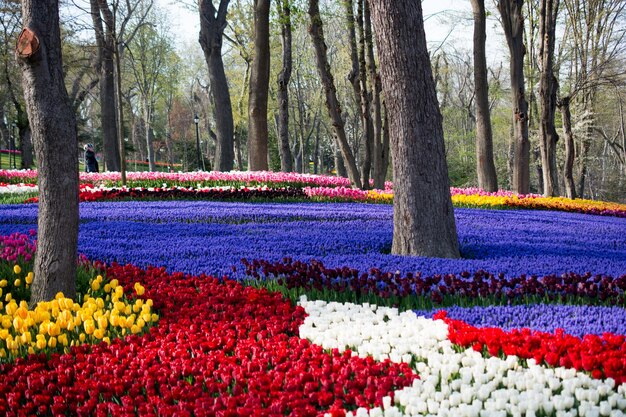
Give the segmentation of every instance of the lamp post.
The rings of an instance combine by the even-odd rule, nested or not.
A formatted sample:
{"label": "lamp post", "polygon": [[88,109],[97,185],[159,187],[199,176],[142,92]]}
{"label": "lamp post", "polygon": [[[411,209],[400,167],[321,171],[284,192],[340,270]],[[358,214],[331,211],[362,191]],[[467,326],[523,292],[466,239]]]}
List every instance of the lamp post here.
{"label": "lamp post", "polygon": [[199,125],[198,127],[199,122],[199,118],[197,114],[194,114],[194,120],[196,132],[196,136],[197,154],[197,168],[199,172],[201,169],[201,154],[200,150],[199,129]]}

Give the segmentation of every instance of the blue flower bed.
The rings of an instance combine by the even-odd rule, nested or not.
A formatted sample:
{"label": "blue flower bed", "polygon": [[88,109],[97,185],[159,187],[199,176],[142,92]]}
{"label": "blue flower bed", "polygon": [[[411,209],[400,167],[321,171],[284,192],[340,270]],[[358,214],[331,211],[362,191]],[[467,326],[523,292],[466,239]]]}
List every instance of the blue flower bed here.
{"label": "blue flower bed", "polygon": [[[619,307],[552,305],[537,304],[539,305],[494,306],[459,307],[455,306],[445,308],[450,318],[463,321],[477,327],[497,327],[507,330],[526,328],[544,332],[553,333],[558,328],[564,329],[565,333],[580,337],[590,334],[601,335],[606,332],[617,334],[626,334],[626,309]],[[425,311],[419,310],[415,314],[431,318],[439,309],[434,309]]]}
{"label": "blue flower bed", "polygon": [[[240,258],[278,260],[286,256],[301,260],[320,259],[328,267],[348,266],[363,271],[376,267],[384,271],[421,272],[425,275],[483,270],[496,274],[503,273],[507,276],[560,274],[566,272],[603,274],[617,277],[626,273],[626,220],[617,218],[547,211],[501,211],[466,209],[455,209],[463,259],[451,260],[393,256],[388,254],[392,236],[392,206],[352,203],[256,204],[209,202],[161,201],[144,202],[81,203],[79,251],[91,258],[122,263],[164,266],[169,270],[190,273],[233,274],[233,265],[241,271]],[[8,205],[0,207],[0,233],[23,232],[36,228],[37,205]]]}

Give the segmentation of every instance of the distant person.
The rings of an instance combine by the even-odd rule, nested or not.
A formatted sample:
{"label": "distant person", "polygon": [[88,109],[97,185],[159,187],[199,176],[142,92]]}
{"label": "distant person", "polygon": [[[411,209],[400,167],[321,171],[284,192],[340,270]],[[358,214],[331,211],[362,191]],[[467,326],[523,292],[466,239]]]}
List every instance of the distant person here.
{"label": "distant person", "polygon": [[99,169],[98,162],[95,155],[94,148],[92,144],[85,144],[84,147],[85,152],[84,156],[85,162],[85,172],[93,172],[98,173]]}

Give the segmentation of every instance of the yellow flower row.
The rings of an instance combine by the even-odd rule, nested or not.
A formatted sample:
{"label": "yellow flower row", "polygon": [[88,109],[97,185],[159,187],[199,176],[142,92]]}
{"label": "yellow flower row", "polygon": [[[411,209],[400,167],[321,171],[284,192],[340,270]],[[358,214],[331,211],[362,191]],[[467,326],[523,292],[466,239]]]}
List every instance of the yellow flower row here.
{"label": "yellow flower row", "polygon": [[570,199],[562,197],[537,197],[499,196],[469,195],[458,194],[452,196],[452,200],[455,205],[462,206],[487,207],[507,207],[535,209],[553,210],[575,212],[584,212],[588,213],[601,212],[626,213],[626,205],[609,202],[580,199]]}
{"label": "yellow flower row", "polygon": [[[516,208],[538,209],[563,211],[592,213],[597,212],[609,212],[626,214],[626,205],[617,203],[580,199],[570,199],[562,197],[553,197],[527,196],[521,197],[514,195],[487,195],[473,194],[469,195],[461,194],[453,194],[452,201],[455,206],[466,207],[501,208],[507,207]],[[371,202],[380,203],[389,203],[393,202],[393,191],[369,190],[366,193],[366,200]]]}
{"label": "yellow flower row", "polygon": [[[152,309],[152,300],[137,299],[133,301],[126,297],[123,287],[115,279],[103,285],[104,279],[99,275],[90,282],[92,293],[86,295],[81,305],[59,293],[52,301],[40,303],[31,311],[25,301],[17,302],[9,292],[4,296],[5,303],[0,302],[0,362],[10,361],[19,356],[42,352],[67,352],[71,346],[87,343],[110,342],[112,338],[132,334],[142,333],[159,319]],[[136,295],[142,295],[146,289],[136,282],[134,288]],[[102,287],[106,296],[91,296]]]}

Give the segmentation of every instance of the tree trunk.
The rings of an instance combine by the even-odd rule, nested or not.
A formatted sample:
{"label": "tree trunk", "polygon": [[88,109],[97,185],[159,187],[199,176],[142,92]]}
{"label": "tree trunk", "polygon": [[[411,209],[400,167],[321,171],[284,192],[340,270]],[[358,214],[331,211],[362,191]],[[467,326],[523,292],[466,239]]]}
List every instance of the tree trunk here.
{"label": "tree trunk", "polygon": [[570,103],[572,98],[568,97],[562,97],[558,104],[561,111],[564,135],[565,149],[565,162],[563,171],[566,197],[573,199],[577,197],[573,173],[575,153],[574,139],[572,129]]}
{"label": "tree trunk", "polygon": [[540,0],[540,22],[539,37],[540,41],[539,56],[541,67],[539,94],[541,105],[540,134],[540,145],[543,179],[543,196],[554,196],[559,195],[558,186],[558,174],[556,162],[556,148],[558,137],[555,125],[555,116],[557,104],[557,97],[558,83],[554,73],[554,55],[557,19],[559,7],[559,0]]}
{"label": "tree trunk", "polygon": [[476,151],[477,167],[478,187],[486,191],[493,192],[498,191],[497,177],[493,152],[493,139],[489,103],[489,89],[485,47],[486,39],[486,16],[484,0],[471,0],[474,19],[473,52],[474,56],[474,76],[476,103]]}
{"label": "tree trunk", "polygon": [[40,44],[39,50],[33,47],[34,54],[28,53],[28,39],[26,30],[21,34],[17,49],[22,52],[19,62],[22,69],[23,88],[31,127],[37,162],[39,194],[38,233],[31,298],[31,306],[40,301],[53,299],[58,292],[63,292],[67,297],[75,298],[79,209],[78,200],[78,164],[76,119],[65,86],[62,66],[58,0],[22,0],[23,26],[33,31]]}
{"label": "tree trunk", "polygon": [[331,120],[335,139],[340,150],[347,169],[350,181],[354,187],[362,188],[361,180],[354,156],[348,142],[345,131],[344,122],[341,115],[341,107],[337,97],[336,89],[327,56],[327,47],[325,43],[323,28],[319,8],[319,0],[309,0],[309,9],[308,11],[310,18],[309,32],[311,36],[315,50],[317,67],[320,77],[325,95],[325,104]]}
{"label": "tree trunk", "polygon": [[439,108],[425,36],[421,3],[410,0],[396,0],[389,2],[382,0],[370,0],[381,69],[382,84],[388,110],[394,177],[394,228],[392,250],[393,254],[449,258],[456,258],[460,256],[445,155],[442,118]]}
{"label": "tree trunk", "polygon": [[30,126],[27,121],[27,123],[18,125],[18,129],[20,140],[21,162],[21,169],[31,169],[34,162],[33,157],[33,153],[32,134]]}
{"label": "tree trunk", "polygon": [[200,0],[199,10],[201,23],[199,41],[204,53],[208,68],[211,91],[215,105],[214,110],[217,137],[215,154],[214,171],[229,171],[233,169],[234,155],[234,128],[231,101],[222,56],[223,33],[226,26],[226,17],[229,0],[220,0],[218,11],[213,5],[211,0]]}
{"label": "tree trunk", "polygon": [[254,48],[255,52],[252,64],[250,82],[248,109],[248,166],[250,171],[265,171],[269,170],[268,161],[268,98],[270,66],[269,24],[270,0],[254,0]]}
{"label": "tree trunk", "polygon": [[[372,157],[373,133],[373,126],[370,114],[370,106],[367,87],[367,77],[365,59],[365,41],[363,15],[363,0],[357,0],[358,6],[357,8],[358,12],[355,20],[352,0],[347,0],[344,4],[346,12],[346,19],[348,27],[352,66],[348,79],[352,85],[356,103],[359,109],[360,122],[363,127],[361,134],[364,155],[361,166],[361,179],[363,188],[369,188],[369,181]],[[358,28],[359,35],[357,48],[357,39],[356,28]]]}
{"label": "tree trunk", "polygon": [[147,157],[149,165],[149,171],[152,172],[156,171],[155,155],[153,143],[151,123],[152,113],[152,109],[150,104],[145,100],[143,104],[144,110],[144,122],[145,138],[147,153]]}
{"label": "tree trunk", "polygon": [[[117,118],[114,56],[116,44],[115,39],[115,18],[106,1],[97,0],[91,2],[92,6],[91,13],[95,31],[100,64],[97,69],[100,70],[100,114],[103,145],[102,149],[105,163],[103,169],[107,171],[120,171],[120,155],[117,131]],[[102,16],[104,16],[104,27],[103,22]]]}
{"label": "tree trunk", "polygon": [[510,74],[512,95],[513,117],[513,131],[514,151],[512,181],[512,190],[519,194],[528,194],[530,190],[530,145],[528,137],[528,105],[525,95],[524,66],[524,58],[525,50],[523,42],[524,29],[524,23],[522,10],[523,0],[498,0],[498,8],[500,12],[504,31],[510,53]]}
{"label": "tree trunk", "polygon": [[277,0],[278,15],[280,19],[281,29],[282,57],[282,68],[278,76],[277,85],[278,117],[278,132],[279,148],[282,172],[293,172],[293,158],[289,144],[289,86],[292,69],[292,40],[291,7],[290,0]]}
{"label": "tree trunk", "polygon": [[364,1],[364,33],[367,52],[366,59],[369,79],[372,86],[372,96],[371,109],[373,128],[373,139],[372,152],[374,189],[384,189],[388,163],[389,147],[388,134],[385,142],[383,132],[383,123],[381,99],[381,82],[377,72],[376,62],[374,55],[374,47],[371,23],[371,15],[368,1]]}

